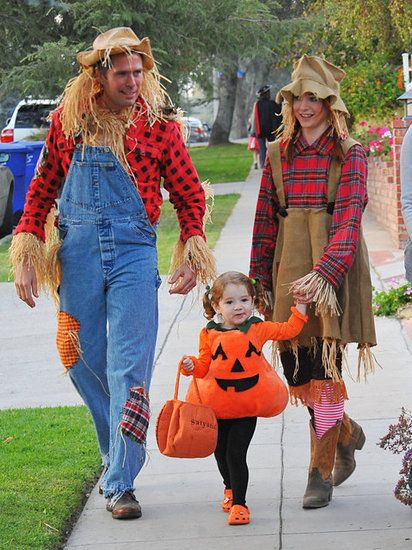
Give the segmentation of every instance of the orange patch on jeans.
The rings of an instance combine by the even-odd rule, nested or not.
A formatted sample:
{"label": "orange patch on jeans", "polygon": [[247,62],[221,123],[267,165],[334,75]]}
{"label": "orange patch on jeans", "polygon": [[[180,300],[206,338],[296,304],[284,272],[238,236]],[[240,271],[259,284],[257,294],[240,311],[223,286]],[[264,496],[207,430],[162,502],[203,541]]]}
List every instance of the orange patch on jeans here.
{"label": "orange patch on jeans", "polygon": [[59,311],[58,316],[58,327],[56,341],[57,349],[59,353],[61,361],[66,369],[72,368],[78,360],[80,356],[80,344],[79,339],[80,323],[71,315],[63,311]]}

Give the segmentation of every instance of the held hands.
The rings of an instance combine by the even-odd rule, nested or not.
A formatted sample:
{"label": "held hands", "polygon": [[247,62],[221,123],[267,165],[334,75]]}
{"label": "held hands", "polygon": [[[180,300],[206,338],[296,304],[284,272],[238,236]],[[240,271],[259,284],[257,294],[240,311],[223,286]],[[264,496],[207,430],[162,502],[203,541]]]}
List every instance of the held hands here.
{"label": "held hands", "polygon": [[194,369],[194,364],[191,358],[187,356],[183,356],[181,363],[182,368],[183,368],[186,373],[191,373]]}
{"label": "held hands", "polygon": [[308,291],[303,292],[298,288],[300,283],[303,278],[303,276],[301,279],[297,279],[294,283],[291,288],[293,298],[296,304],[300,303],[304,304],[308,304],[312,302],[315,294],[315,289]]}
{"label": "held hands", "polygon": [[35,272],[34,267],[26,264],[22,264],[16,268],[15,279],[15,284],[16,292],[19,298],[26,303],[29,307],[34,308],[36,304],[33,297],[38,298],[37,278]]}

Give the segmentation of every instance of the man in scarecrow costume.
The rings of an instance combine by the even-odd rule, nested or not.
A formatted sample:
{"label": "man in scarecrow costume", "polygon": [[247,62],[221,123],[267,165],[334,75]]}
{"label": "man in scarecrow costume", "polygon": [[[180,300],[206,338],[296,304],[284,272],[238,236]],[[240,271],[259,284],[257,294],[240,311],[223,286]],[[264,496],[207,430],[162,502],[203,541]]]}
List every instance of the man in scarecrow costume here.
{"label": "man in scarecrow costume", "polygon": [[310,303],[308,323],[297,338],[279,347],[281,362],[289,385],[291,401],[307,406],[310,413],[311,456],[308,481],[303,501],[303,508],[317,508],[329,505],[333,487],[340,484],[351,475],[355,468],[354,450],[362,448],[365,438],[362,428],[344,413],[344,400],[348,398],[342,375],[342,365],[347,344],[357,342],[359,351],[358,376],[362,363],[366,373],[374,369],[370,347],[376,344],[371,301],[371,284],[367,252],[361,231],[361,217],[367,202],[366,180],[367,166],[363,148],[349,137],[345,119],[348,113],[338,91],[345,72],[320,57],[304,55],[297,63],[292,74],[292,82],[280,90],[284,127],[281,140],[269,144],[257,205],[252,246],[250,276],[260,280],[266,291],[267,302],[266,315],[276,321],[285,321],[294,299]]}
{"label": "man in scarecrow costume", "polygon": [[[177,114],[163,89],[148,38],[140,40],[130,28],[122,27],[109,30],[96,38],[91,49],[77,54],[81,74],[68,82],[58,108],[52,113],[50,129],[35,174],[28,191],[24,211],[11,245],[11,260],[15,270],[17,292],[20,298],[33,308],[40,289],[50,286],[59,304],[57,346],[62,361],[78,391],[91,411],[105,468],[101,488],[107,500],[107,508],[116,519],[141,517],[141,508],[134,494],[134,481],[145,460],[145,440],[149,414],[148,395],[152,372],[158,321],[157,292],[160,281],[157,269],[156,228],[162,202],[160,183],[161,178],[177,213],[181,233],[172,260],[170,293],[186,294],[199,282],[206,282],[214,274],[214,261],[204,236],[205,193],[185,146]],[[58,224],[53,206],[59,195]]]}

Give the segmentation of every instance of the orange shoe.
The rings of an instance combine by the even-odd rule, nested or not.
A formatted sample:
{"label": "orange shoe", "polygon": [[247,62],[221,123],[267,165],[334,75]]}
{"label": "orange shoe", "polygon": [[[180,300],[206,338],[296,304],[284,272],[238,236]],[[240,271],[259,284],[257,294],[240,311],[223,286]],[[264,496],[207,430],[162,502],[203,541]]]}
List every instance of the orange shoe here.
{"label": "orange shoe", "polygon": [[250,512],[248,506],[237,505],[233,505],[230,510],[229,515],[227,521],[229,525],[233,525],[250,524]]}
{"label": "orange shoe", "polygon": [[229,512],[232,506],[233,500],[233,494],[231,489],[225,489],[224,492],[224,496],[222,500],[221,506],[223,511],[225,512]]}

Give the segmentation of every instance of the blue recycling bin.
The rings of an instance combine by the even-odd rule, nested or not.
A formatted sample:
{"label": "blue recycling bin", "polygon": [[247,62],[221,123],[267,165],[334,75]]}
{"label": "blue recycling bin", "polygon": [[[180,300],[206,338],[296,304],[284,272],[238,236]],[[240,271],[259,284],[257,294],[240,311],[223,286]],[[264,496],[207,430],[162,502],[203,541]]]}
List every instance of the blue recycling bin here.
{"label": "blue recycling bin", "polygon": [[15,222],[19,218],[19,214],[23,211],[27,189],[33,176],[36,164],[44,142],[37,141],[33,142],[27,141],[19,141],[21,142],[4,143],[0,143],[0,165],[8,167],[13,174],[14,178],[13,213],[15,216]]}
{"label": "blue recycling bin", "polygon": [[44,141],[34,141],[32,142],[27,141],[19,143],[25,143],[29,149],[26,155],[26,160],[25,175],[24,184],[26,192],[34,174],[37,162],[44,144]]}

